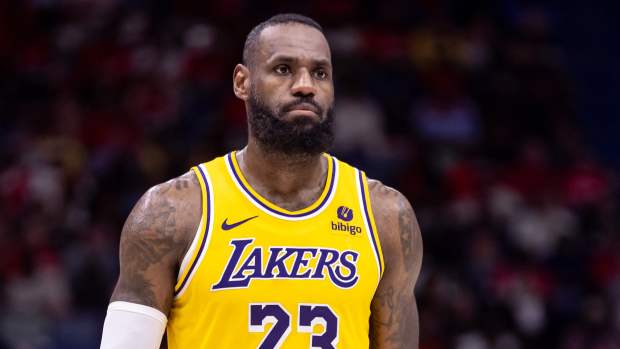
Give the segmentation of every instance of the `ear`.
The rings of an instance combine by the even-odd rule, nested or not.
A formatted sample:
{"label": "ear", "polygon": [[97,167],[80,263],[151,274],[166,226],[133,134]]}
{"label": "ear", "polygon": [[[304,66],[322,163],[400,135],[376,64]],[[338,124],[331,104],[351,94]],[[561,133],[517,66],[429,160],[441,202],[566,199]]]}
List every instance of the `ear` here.
{"label": "ear", "polygon": [[233,89],[236,96],[240,99],[246,101],[248,97],[249,93],[250,86],[249,73],[249,69],[242,64],[237,64],[234,69],[233,76]]}

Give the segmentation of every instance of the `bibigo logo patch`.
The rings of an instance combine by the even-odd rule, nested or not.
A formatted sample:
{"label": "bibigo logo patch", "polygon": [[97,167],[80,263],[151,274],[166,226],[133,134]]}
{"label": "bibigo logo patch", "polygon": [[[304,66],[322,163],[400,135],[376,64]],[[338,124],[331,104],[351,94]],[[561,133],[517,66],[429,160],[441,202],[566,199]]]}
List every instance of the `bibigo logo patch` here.
{"label": "bibigo logo patch", "polygon": [[335,231],[347,232],[351,235],[358,235],[362,233],[361,227],[348,223],[352,220],[354,215],[353,210],[345,206],[339,206],[336,213],[339,220],[338,222],[331,221],[331,229]]}

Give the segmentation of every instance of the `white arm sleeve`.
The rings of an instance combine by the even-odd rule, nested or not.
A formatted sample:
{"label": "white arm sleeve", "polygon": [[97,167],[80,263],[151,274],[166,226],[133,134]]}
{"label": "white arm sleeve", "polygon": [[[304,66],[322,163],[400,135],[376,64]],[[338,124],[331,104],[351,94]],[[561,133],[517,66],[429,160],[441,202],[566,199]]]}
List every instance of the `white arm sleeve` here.
{"label": "white arm sleeve", "polygon": [[161,311],[148,306],[132,303],[119,301],[115,301],[109,305],[104,324],[101,344],[100,349],[159,349],[166,326],[167,318]]}

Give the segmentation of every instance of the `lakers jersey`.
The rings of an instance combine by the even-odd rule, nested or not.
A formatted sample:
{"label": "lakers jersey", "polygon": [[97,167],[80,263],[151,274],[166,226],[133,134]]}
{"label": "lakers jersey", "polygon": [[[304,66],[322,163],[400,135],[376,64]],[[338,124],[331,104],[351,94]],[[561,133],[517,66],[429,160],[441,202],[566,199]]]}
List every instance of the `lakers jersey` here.
{"label": "lakers jersey", "polygon": [[320,196],[313,204],[299,211],[286,210],[271,203],[252,188],[241,173],[234,151],[225,156],[193,168],[202,189],[202,216],[198,230],[180,269],[167,328],[168,347],[172,349],[241,348],[255,349],[280,348],[369,348],[370,305],[383,271],[383,258],[370,203],[367,181],[364,173],[328,155],[323,155],[328,165],[326,184]]}

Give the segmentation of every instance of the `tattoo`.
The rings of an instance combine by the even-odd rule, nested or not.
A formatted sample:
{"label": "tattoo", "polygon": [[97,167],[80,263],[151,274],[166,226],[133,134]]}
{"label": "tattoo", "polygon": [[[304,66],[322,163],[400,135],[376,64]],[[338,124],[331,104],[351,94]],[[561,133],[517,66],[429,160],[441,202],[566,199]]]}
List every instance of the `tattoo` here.
{"label": "tattoo", "polygon": [[406,206],[409,205],[401,200],[400,204],[401,208],[399,214],[399,225],[401,246],[403,261],[406,270],[409,272],[413,269],[413,239],[412,235],[415,228],[412,215],[410,209]]}
{"label": "tattoo", "polygon": [[397,302],[394,298],[394,291],[393,286],[389,285],[386,290],[379,292],[376,296],[377,301],[379,306],[384,309],[389,311],[387,319],[377,319],[376,323],[382,326],[391,327],[394,322],[394,304]]}
{"label": "tattoo", "polygon": [[120,248],[121,274],[112,299],[117,300],[131,301],[164,310],[169,308],[172,302],[174,282],[174,274],[180,258],[188,243],[185,233],[187,222],[183,221],[185,217],[179,213],[188,208],[184,206],[175,207],[177,201],[171,199],[175,194],[164,195],[173,187],[177,190],[183,190],[190,187],[190,182],[186,179],[180,179],[162,184],[148,191],[136,206],[128,218],[122,233]]}
{"label": "tattoo", "polygon": [[176,210],[167,199],[162,198],[143,211],[139,210],[131,215],[124,230],[121,242],[120,256],[123,270],[122,272],[132,277],[130,278],[121,278],[119,282],[119,288],[125,294],[140,298],[140,303],[152,306],[158,306],[153,284],[147,275],[149,267],[157,263],[174,251],[178,251],[183,243],[175,238],[177,234],[177,228],[175,216]]}
{"label": "tattoo", "polygon": [[396,319],[393,325],[394,329],[392,333],[386,338],[390,342],[405,344],[410,344],[413,342],[411,336],[413,332],[413,326],[418,323],[411,320],[415,315],[414,311],[415,303],[411,295],[407,294],[405,289],[398,294],[394,296],[394,300],[399,302],[400,304],[398,312],[399,315]]}
{"label": "tattoo", "polygon": [[384,290],[377,293],[374,300],[375,304],[375,309],[378,314],[371,317],[372,321],[373,334],[371,336],[374,349],[381,347],[380,343],[396,345],[398,348],[413,343],[412,336],[417,336],[417,319],[417,312],[415,304],[415,299],[410,288],[406,287],[397,291],[390,285]]}
{"label": "tattoo", "polygon": [[[179,191],[186,189],[187,189],[191,186],[189,186],[189,181],[185,179],[179,179],[175,181],[175,189]],[[194,175],[193,177],[191,178],[197,182],[197,180]]]}

